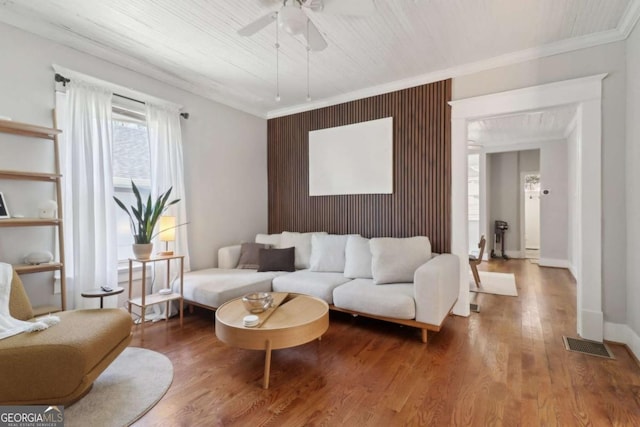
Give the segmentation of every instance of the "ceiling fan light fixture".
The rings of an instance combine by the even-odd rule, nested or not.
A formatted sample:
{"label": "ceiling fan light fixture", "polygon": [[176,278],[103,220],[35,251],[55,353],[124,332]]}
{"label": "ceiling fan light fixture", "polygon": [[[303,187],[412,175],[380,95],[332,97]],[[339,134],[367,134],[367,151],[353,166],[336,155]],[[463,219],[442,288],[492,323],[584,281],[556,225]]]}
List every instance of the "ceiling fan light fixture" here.
{"label": "ceiling fan light fixture", "polygon": [[283,30],[292,35],[299,35],[305,33],[307,25],[307,17],[298,4],[294,1],[290,1],[286,5],[282,7],[278,14],[278,24]]}

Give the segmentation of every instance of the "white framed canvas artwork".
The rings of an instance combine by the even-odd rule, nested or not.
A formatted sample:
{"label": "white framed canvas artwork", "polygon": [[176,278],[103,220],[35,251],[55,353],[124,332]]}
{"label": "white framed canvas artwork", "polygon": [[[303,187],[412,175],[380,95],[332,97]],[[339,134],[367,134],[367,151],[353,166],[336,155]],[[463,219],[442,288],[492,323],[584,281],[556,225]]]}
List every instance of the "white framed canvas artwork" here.
{"label": "white framed canvas artwork", "polygon": [[309,132],[309,196],[361,194],[393,194],[393,117],[386,118]]}

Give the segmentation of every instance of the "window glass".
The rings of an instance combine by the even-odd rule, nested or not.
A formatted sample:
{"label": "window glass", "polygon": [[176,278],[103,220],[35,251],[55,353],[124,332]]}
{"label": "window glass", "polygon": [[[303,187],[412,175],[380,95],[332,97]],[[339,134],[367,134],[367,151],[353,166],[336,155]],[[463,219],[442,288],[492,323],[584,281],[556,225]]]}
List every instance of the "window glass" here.
{"label": "window glass", "polygon": [[[135,181],[144,199],[150,193],[150,155],[146,123],[142,120],[113,112],[113,149],[112,158],[114,195],[128,206],[135,205],[135,197],[131,189],[131,180]],[[129,217],[123,210],[118,207],[116,208],[117,223],[118,259],[122,261],[133,256],[131,245],[133,240]]]}

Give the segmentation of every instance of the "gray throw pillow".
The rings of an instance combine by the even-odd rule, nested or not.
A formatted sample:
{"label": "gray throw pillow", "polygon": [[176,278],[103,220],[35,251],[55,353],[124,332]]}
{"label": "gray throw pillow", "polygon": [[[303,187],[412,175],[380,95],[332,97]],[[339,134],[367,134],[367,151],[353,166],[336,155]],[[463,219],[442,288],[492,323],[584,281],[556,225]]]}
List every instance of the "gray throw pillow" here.
{"label": "gray throw pillow", "polygon": [[253,243],[242,243],[241,248],[240,255],[237,267],[239,269],[258,269],[259,265],[259,253],[260,249],[267,249],[271,246],[265,244]]}
{"label": "gray throw pillow", "polygon": [[295,271],[295,250],[294,246],[289,248],[281,249],[259,249],[259,265],[258,272],[273,271],[284,271],[291,272]]}

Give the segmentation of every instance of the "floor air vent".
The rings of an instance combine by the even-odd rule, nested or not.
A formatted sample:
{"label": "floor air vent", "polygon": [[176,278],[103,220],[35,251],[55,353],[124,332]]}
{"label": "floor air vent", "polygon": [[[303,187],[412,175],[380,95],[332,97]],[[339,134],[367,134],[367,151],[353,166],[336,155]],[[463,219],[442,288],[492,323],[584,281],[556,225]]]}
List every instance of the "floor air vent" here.
{"label": "floor air vent", "polygon": [[616,359],[606,344],[582,339],[563,336],[564,345],[566,350],[595,356],[610,359]]}

